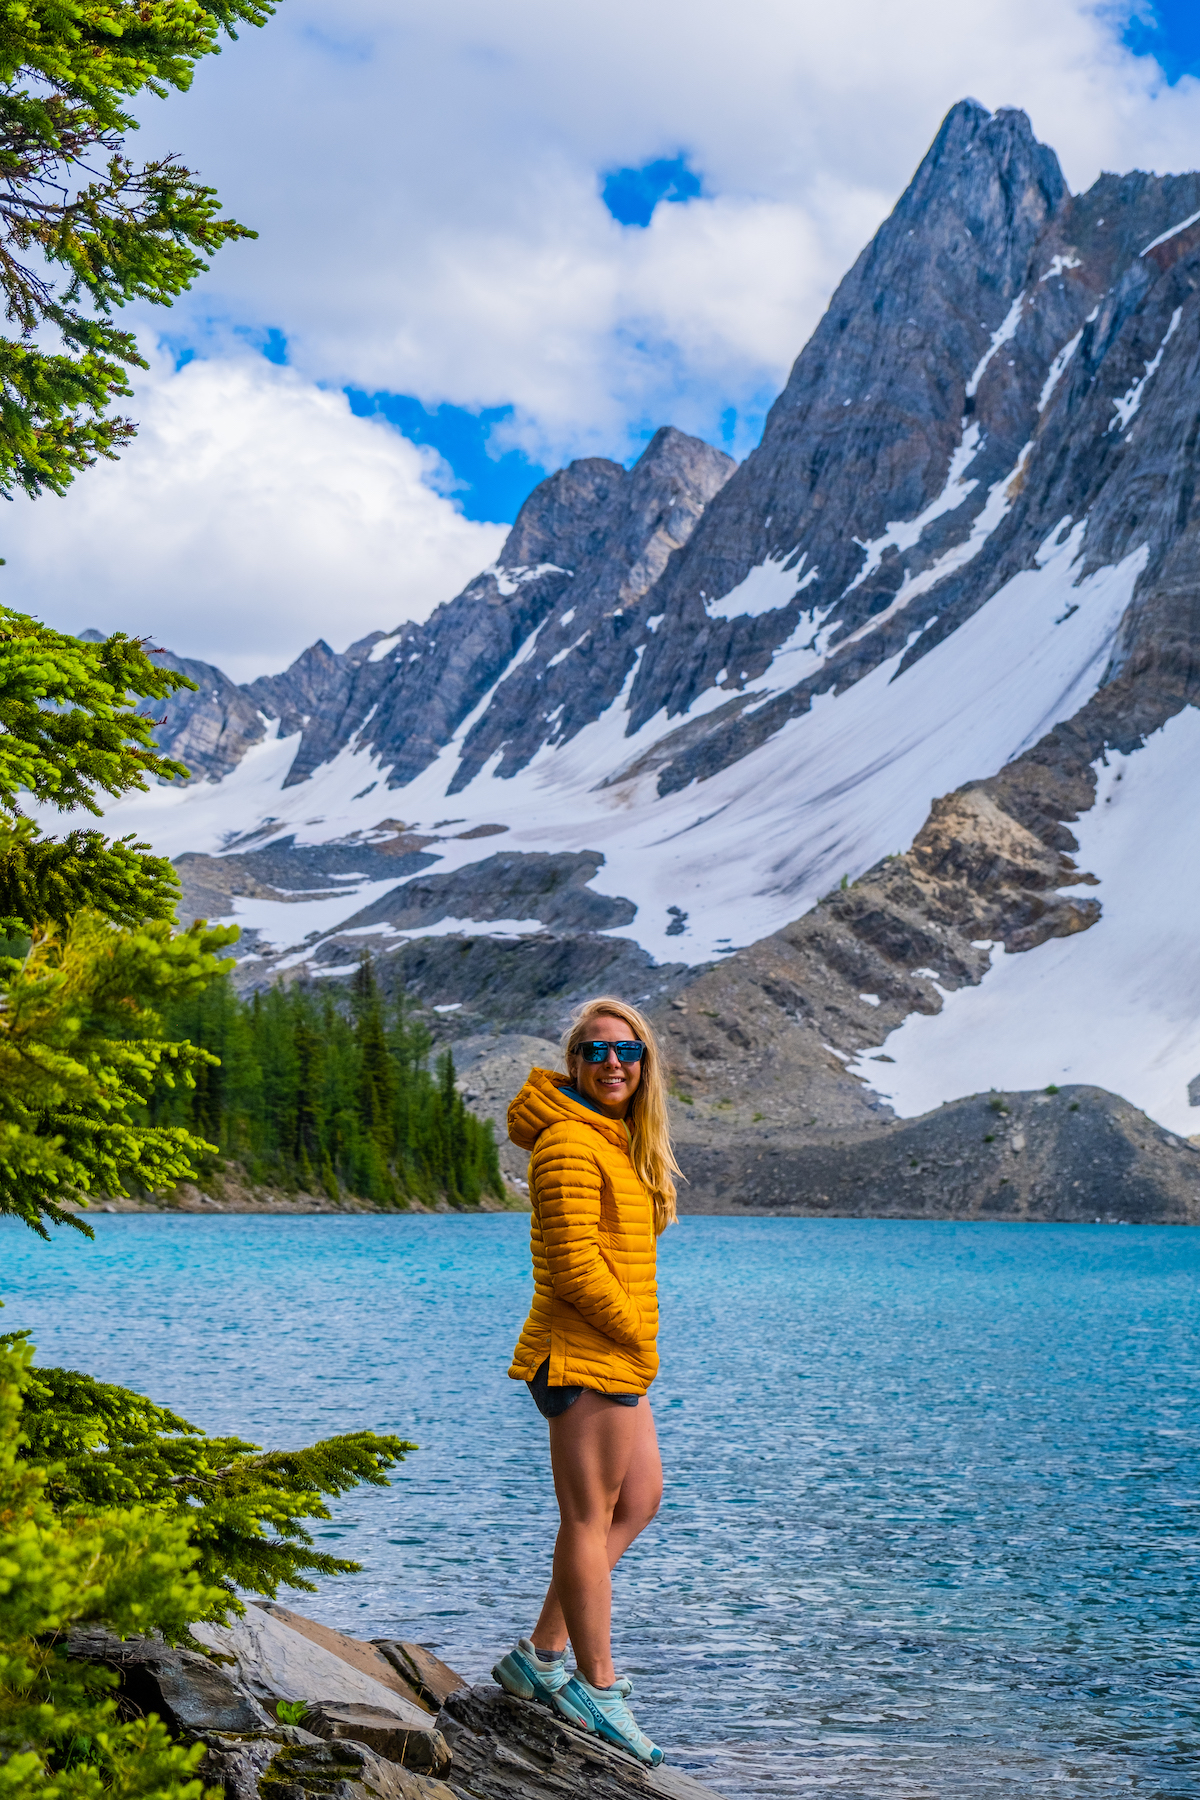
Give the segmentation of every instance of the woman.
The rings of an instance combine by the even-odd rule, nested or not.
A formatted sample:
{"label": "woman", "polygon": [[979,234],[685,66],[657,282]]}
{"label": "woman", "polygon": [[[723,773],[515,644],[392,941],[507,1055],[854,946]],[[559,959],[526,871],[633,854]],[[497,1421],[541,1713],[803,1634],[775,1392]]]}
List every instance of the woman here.
{"label": "woman", "polygon": [[[546,1701],[568,1719],[656,1766],[664,1754],[641,1732],[627,1703],[633,1683],[616,1677],[611,1655],[611,1568],[657,1512],[662,1492],[661,1464],[647,1391],[657,1372],[656,1237],[676,1218],[674,1173],[662,1063],[652,1028],[636,1007],[604,996],[581,1006],[562,1044],[568,1076],[535,1068],[508,1112],[511,1141],[529,1151],[535,1298],[508,1373],[525,1382],[549,1426],[551,1465],[560,1515],[550,1588],[532,1633],[501,1659],[492,1672],[508,1693]],[[574,1675],[565,1668],[568,1639],[576,1655]]]}

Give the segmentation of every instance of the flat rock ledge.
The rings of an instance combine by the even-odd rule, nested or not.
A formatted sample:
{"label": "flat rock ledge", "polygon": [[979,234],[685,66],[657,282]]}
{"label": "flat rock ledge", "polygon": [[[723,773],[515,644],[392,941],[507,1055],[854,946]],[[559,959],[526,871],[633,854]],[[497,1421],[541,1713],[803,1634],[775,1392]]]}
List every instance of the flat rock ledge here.
{"label": "flat rock ledge", "polygon": [[229,1800],[569,1800],[652,1800],[719,1800],[712,1790],[668,1766],[653,1771],[555,1716],[548,1708],[512,1698],[491,1683],[472,1687],[423,1646],[392,1639],[358,1641],[274,1604],[259,1603],[230,1627],[198,1626],[194,1635],[205,1651],[169,1646],[156,1636],[124,1640],[96,1626],[76,1629],[67,1640],[69,1655],[108,1666],[120,1676],[119,1704],[126,1717],[156,1713],[178,1740],[207,1746],[200,1776]]}

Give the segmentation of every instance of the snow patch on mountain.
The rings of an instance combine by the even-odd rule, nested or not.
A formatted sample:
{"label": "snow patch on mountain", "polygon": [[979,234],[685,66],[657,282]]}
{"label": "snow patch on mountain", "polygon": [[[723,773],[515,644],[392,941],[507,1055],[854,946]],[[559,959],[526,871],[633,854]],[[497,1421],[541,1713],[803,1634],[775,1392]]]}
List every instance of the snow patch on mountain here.
{"label": "snow patch on mountain", "polygon": [[966,386],[966,396],[971,399],[976,395],[981,380],[988,366],[1001,347],[1013,339],[1019,327],[1025,300],[1025,293],[1023,289],[1016,297],[1000,327],[992,334],[989,346],[973,372]]}
{"label": "snow patch on mountain", "polygon": [[854,539],[866,553],[866,561],[844,591],[846,596],[874,573],[889,548],[904,552],[918,543],[926,528],[945,513],[956,510],[978,486],[978,479],[966,480],[965,472],[978,453],[982,436],[980,423],[963,419],[963,437],[952,454],[946,479],[939,494],[913,520],[889,522],[878,538],[866,542]]}
{"label": "snow patch on mountain", "polygon": [[[915,574],[906,569],[900,589],[887,607],[872,616],[844,641],[848,643],[857,641],[877,630],[921,594],[928,592],[944,578],[964,567],[975,558],[1009,511],[1033,444],[1028,442],[1023,448],[1014,467],[992,484],[984,505],[973,521],[968,537],[947,549],[926,568]],[[974,488],[978,482],[972,481],[968,487]]]}
{"label": "snow patch on mountain", "polygon": [[1073,337],[1060,349],[1052,361],[1037,402],[1037,407],[1039,414],[1044,411],[1058,383],[1079,346],[1085,328],[1081,327]]}
{"label": "snow patch on mountain", "polygon": [[[1200,987],[1200,942],[1195,929],[1195,896],[1200,884],[1200,836],[1195,829],[1195,789],[1200,760],[1200,710],[1188,705],[1129,756],[1112,752],[1097,766],[1097,804],[1070,827],[1079,841],[1078,864],[1098,876],[1101,885],[1077,890],[1100,898],[1103,916],[1088,931],[1046,943],[1033,954],[997,953],[981,985],[946,993],[938,1016],[911,1016],[882,1044],[862,1053],[854,1069],[907,1118],[974,1091],[1088,1083],[1122,1094],[1161,1125],[1186,1137],[1200,1129],[1200,1110],[1189,1103],[1188,1085],[1200,1074],[1200,1016],[1194,1002]],[[881,1048],[895,1060],[884,1076],[867,1057]]]}
{"label": "snow patch on mountain", "polygon": [[799,563],[792,564],[793,550],[777,558],[770,558],[753,568],[741,582],[720,599],[705,602],[709,617],[729,620],[745,617],[753,618],[789,606],[800,592],[818,578],[819,569],[815,566],[800,578],[807,556],[802,554]]}
{"label": "snow patch on mountain", "polygon": [[1147,385],[1156,373],[1162,362],[1166,347],[1179,325],[1182,314],[1182,306],[1174,310],[1166,332],[1153,359],[1146,361],[1144,366],[1145,372],[1127,391],[1124,396],[1113,401],[1117,414],[1107,427],[1109,432],[1117,428],[1123,433],[1139,408]]}
{"label": "snow patch on mountain", "polygon": [[1187,217],[1158,235],[1142,249],[1139,256],[1144,257],[1152,251],[1190,227],[1200,221],[1200,211],[1195,211]]}
{"label": "snow patch on mountain", "polygon": [[505,568],[495,563],[482,572],[482,577],[492,577],[501,596],[508,597],[517,592],[519,585],[537,580],[546,575],[558,573],[570,575],[573,571],[565,570],[552,563],[544,563],[537,565]]}

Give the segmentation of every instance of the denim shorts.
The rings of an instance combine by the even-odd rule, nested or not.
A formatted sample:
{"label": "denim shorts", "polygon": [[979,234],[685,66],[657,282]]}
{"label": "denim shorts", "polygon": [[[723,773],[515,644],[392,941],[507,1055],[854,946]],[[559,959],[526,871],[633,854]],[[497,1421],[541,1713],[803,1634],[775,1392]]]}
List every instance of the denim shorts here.
{"label": "denim shorts", "polygon": [[[548,1381],[549,1361],[548,1357],[540,1366],[527,1384],[534,1401],[543,1417],[550,1419],[560,1416],[570,1408],[586,1390],[581,1386],[550,1386]],[[640,1396],[633,1394],[602,1394],[601,1397],[619,1405],[633,1407],[638,1404]]]}

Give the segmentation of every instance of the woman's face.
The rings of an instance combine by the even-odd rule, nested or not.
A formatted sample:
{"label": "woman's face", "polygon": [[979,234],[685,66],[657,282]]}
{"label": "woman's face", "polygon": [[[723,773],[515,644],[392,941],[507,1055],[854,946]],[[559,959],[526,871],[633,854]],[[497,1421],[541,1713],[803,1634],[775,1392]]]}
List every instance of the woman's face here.
{"label": "woman's face", "polygon": [[[573,1087],[611,1118],[624,1118],[641,1079],[642,1063],[622,1064],[612,1049],[603,1063],[593,1064],[576,1055],[569,1058],[568,1065]],[[607,1014],[596,1014],[586,1021],[582,1031],[583,1041],[605,1041],[611,1044],[637,1036],[626,1020]]]}

